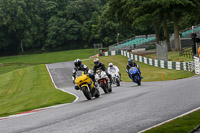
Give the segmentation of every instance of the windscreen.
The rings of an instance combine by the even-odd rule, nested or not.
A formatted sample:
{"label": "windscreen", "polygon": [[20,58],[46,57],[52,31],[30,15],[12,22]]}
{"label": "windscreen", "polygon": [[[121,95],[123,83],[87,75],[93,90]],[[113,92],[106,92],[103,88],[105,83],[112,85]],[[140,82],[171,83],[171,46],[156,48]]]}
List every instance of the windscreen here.
{"label": "windscreen", "polygon": [[76,77],[78,77],[82,76],[82,73],[85,72],[80,70],[76,72]]}
{"label": "windscreen", "polygon": [[131,67],[129,70],[129,72],[132,71],[134,71],[135,67]]}

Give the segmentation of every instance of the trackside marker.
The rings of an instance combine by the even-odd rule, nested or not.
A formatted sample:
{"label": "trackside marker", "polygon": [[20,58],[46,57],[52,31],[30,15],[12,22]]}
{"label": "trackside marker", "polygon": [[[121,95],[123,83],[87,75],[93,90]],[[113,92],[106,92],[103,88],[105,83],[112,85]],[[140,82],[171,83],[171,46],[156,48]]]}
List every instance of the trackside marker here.
{"label": "trackside marker", "polygon": [[33,110],[20,113],[18,114],[23,114],[36,112],[41,111],[46,109],[35,109],[37,110]]}
{"label": "trackside marker", "polygon": [[8,119],[6,117],[4,118],[5,117],[1,117],[0,120],[3,120]]}
{"label": "trackside marker", "polygon": [[17,115],[11,115],[7,117],[0,117],[0,120],[4,120],[9,118],[13,118],[23,116],[35,113],[40,111],[47,110],[45,108],[43,109],[38,109],[24,112],[16,114]]}

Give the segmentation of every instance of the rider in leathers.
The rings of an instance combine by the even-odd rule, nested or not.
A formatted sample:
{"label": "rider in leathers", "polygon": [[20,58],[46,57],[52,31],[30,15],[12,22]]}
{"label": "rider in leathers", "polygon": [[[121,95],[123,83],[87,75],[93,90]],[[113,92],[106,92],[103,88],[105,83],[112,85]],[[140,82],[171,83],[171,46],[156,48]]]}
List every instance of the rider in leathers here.
{"label": "rider in leathers", "polygon": [[98,61],[100,60],[97,58],[95,59],[94,60],[94,68],[93,66],[94,75],[95,75],[97,70],[100,70],[105,71],[107,76],[109,77],[110,83],[112,83],[112,79],[110,74],[108,73],[104,64]]}
{"label": "rider in leathers", "polygon": [[[132,59],[128,59],[128,63],[126,67],[126,72],[127,72],[129,77],[131,78],[130,74],[129,73],[129,69],[132,67],[137,67],[140,74],[141,75],[141,72],[139,68],[139,64],[138,66],[134,61],[133,63]],[[142,78],[143,77],[141,77],[141,78]]]}
{"label": "rider in leathers", "polygon": [[[79,59],[76,59],[74,62],[75,67],[74,68],[72,74],[73,72],[72,77],[73,83],[75,84],[76,72],[79,70],[84,71],[85,74],[89,74],[88,75],[93,81],[95,84],[95,79],[93,74],[88,72],[89,70],[89,68],[85,65],[81,63],[83,62]],[[79,89],[77,85],[75,85],[75,88],[77,91]]]}
{"label": "rider in leathers", "polygon": [[109,63],[108,68],[108,73],[110,74],[114,72],[118,73],[120,77],[120,82],[121,80],[121,73],[119,71],[118,67],[114,65],[112,64],[114,63]]}

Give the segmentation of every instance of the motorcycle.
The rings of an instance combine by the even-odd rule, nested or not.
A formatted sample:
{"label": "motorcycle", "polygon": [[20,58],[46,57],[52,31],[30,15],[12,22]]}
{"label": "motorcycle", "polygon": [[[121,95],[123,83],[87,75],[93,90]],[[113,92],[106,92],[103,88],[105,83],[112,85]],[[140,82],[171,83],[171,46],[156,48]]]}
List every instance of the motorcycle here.
{"label": "motorcycle", "polygon": [[137,67],[131,67],[129,70],[129,74],[133,82],[138,83],[136,84],[141,85],[141,76],[139,72]]}
{"label": "motorcycle", "polygon": [[95,79],[98,83],[105,93],[113,92],[112,91],[112,87],[110,81],[109,83],[109,79],[108,76],[107,76],[105,71],[97,70],[97,73],[95,75]]}
{"label": "motorcycle", "polygon": [[116,86],[120,86],[120,76],[118,72],[111,72],[112,79],[112,83],[118,85]]}
{"label": "motorcycle", "polygon": [[82,71],[77,71],[75,80],[75,84],[77,84],[79,88],[83,93],[85,97],[89,100],[91,100],[93,97],[98,98],[100,95],[100,93],[98,89],[96,88],[95,88],[93,80],[86,74]]}

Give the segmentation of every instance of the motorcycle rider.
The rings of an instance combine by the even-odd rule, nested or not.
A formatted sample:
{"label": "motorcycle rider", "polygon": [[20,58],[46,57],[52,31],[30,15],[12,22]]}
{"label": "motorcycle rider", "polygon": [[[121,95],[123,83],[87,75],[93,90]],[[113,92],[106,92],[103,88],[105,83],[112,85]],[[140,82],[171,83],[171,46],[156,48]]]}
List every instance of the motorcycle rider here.
{"label": "motorcycle rider", "polygon": [[95,58],[94,61],[94,68],[93,66],[94,75],[95,75],[97,70],[100,70],[105,71],[106,75],[109,77],[110,83],[112,83],[112,79],[110,74],[108,73],[104,64],[98,61],[100,60],[97,58]]}
{"label": "motorcycle rider", "polygon": [[[91,70],[85,65],[81,63],[83,62],[79,59],[76,59],[74,62],[75,67],[74,68],[72,74],[73,85],[74,84],[75,84],[76,72],[79,70],[84,71],[85,74],[89,74],[88,75],[93,81],[95,84],[95,78],[93,74],[88,72],[90,71],[88,70]],[[75,87],[76,90],[79,90],[78,86],[76,84]]]}
{"label": "motorcycle rider", "polygon": [[120,77],[120,82],[121,80],[121,73],[119,71],[118,67],[114,65],[112,64],[114,63],[109,63],[108,68],[108,73],[110,74],[114,72],[118,73]]}
{"label": "motorcycle rider", "polygon": [[[126,71],[128,74],[129,78],[131,78],[131,75],[129,73],[129,69],[132,67],[137,67],[138,70],[141,76],[141,72],[139,68],[139,65],[138,65],[133,61],[132,60],[130,57],[128,60],[128,63],[126,67]],[[141,78],[143,78],[142,75]]]}

